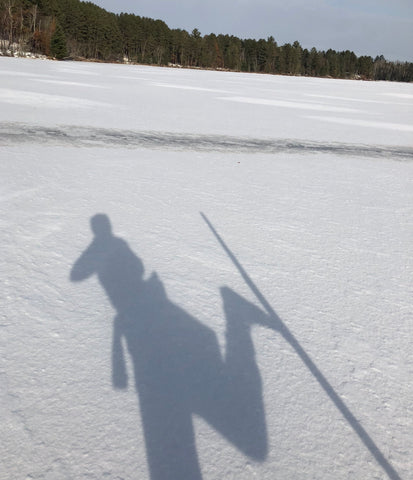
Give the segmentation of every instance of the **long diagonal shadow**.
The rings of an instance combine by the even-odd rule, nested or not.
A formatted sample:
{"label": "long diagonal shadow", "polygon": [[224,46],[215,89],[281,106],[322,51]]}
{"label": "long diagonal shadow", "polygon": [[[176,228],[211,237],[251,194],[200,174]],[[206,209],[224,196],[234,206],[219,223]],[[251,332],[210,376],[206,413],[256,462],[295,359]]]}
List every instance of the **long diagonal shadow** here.
{"label": "long diagonal shadow", "polygon": [[248,286],[252,291],[270,317],[271,323],[263,325],[278,331],[282,336],[293,348],[304,364],[309,370],[318,382],[327,395],[331,400],[363,443],[386,473],[391,480],[401,480],[401,478],[377,446],[369,435],[334,389],[291,332],[278,316],[274,310],[244,269],[237,259],[212,225],[204,213],[200,212],[202,217],[230,259],[237,269]]}

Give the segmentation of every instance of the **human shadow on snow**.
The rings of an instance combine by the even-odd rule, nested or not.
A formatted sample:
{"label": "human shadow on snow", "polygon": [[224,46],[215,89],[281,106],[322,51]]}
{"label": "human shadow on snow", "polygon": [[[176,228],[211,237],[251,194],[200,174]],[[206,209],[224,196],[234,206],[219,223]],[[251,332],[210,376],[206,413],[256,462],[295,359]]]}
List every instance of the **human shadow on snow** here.
{"label": "human shadow on snow", "polygon": [[267,315],[227,287],[220,288],[226,320],[226,340],[225,357],[221,354],[215,332],[168,299],[163,283],[155,273],[145,280],[143,263],[133,252],[124,240],[113,235],[109,219],[105,214],[97,214],[90,220],[94,239],[73,266],[70,277],[73,282],[78,282],[96,274],[116,313],[113,323],[112,378],[114,388],[121,389],[128,387],[128,377],[125,364],[125,343],[133,364],[135,388],[138,395],[144,432],[148,464],[151,480],[201,480],[202,476],[197,453],[192,415],[198,415],[248,457],[258,461],[265,460],[268,449],[266,424],[260,375],[256,362],[250,328],[253,323],[268,323]]}

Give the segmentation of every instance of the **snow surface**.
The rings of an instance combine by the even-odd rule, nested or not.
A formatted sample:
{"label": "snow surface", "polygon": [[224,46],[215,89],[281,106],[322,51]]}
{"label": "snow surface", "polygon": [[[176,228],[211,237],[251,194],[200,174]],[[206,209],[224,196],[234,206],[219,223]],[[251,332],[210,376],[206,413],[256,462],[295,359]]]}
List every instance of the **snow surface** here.
{"label": "snow surface", "polygon": [[0,326],[0,479],[212,480],[217,479],[413,479],[413,327],[412,322],[413,84],[377,83],[131,66],[0,58],[0,183],[2,271]]}

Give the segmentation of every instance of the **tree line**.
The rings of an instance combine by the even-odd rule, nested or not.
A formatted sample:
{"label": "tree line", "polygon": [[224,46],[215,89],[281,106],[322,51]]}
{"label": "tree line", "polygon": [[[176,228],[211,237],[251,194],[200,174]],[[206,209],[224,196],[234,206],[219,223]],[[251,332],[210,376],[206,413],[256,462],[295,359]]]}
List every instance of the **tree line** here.
{"label": "tree line", "polygon": [[162,65],[173,65],[185,67],[219,69],[261,73],[315,76],[339,78],[356,78],[370,80],[413,81],[413,62],[389,62],[381,55],[374,59],[370,56],[357,56],[351,51],[305,49],[297,41],[279,46],[272,35],[266,39],[241,39],[236,36],[212,33],[202,36],[198,29],[188,32],[182,29],[170,29],[165,22],[128,13],[114,14],[92,3],[78,0],[0,0],[0,49],[3,53],[30,52],[60,59],[66,58]]}

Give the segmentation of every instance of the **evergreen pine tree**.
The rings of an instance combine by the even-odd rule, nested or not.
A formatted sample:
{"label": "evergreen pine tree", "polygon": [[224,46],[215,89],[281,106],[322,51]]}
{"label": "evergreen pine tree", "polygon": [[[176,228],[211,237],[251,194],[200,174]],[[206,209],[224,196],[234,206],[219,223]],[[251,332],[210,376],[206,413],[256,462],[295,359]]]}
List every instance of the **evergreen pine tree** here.
{"label": "evergreen pine tree", "polygon": [[50,47],[51,55],[56,59],[60,60],[66,57],[67,55],[66,39],[62,27],[57,22],[55,30],[51,38]]}

